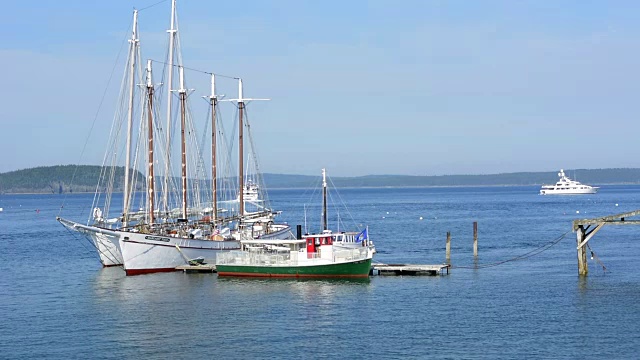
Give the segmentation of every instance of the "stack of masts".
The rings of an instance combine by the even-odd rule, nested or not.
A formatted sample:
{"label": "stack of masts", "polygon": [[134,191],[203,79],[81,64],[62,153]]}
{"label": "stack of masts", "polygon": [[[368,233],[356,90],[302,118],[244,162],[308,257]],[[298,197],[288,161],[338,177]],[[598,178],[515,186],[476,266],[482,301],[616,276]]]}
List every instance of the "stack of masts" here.
{"label": "stack of masts", "polygon": [[[189,194],[187,157],[188,153],[186,136],[189,131],[187,127],[187,90],[185,85],[184,68],[181,64],[174,65],[176,39],[178,31],[176,17],[175,0],[172,0],[171,21],[169,36],[167,113],[166,140],[164,184],[162,190],[162,214],[164,224],[172,217],[169,196],[170,192],[171,166],[172,92],[177,92],[180,106],[180,147],[181,151],[180,192],[180,217],[186,222],[192,214],[189,207]],[[237,215],[219,219],[217,177],[217,150],[216,127],[219,98],[216,94],[215,75],[211,74],[211,94],[209,98],[211,109],[211,192],[212,213],[209,221],[213,224],[231,221],[243,222],[243,220],[272,214],[268,207],[256,213],[247,213],[244,201],[244,130],[245,104],[249,101],[270,99],[254,99],[244,98],[242,79],[238,78],[238,98],[229,100],[237,102],[238,110],[238,195],[239,205]],[[127,121],[123,208],[121,222],[122,228],[127,228],[136,219],[131,211],[133,188],[131,176],[132,170],[135,166],[132,162],[132,149],[136,67],[139,62],[138,11],[134,9],[133,26],[129,51],[129,64]],[[156,210],[155,168],[154,118],[155,92],[152,76],[152,61],[148,59],[146,70],[146,118],[147,136],[146,177],[146,200],[144,216],[145,222],[151,226],[157,225]],[[179,79],[179,90],[172,89],[174,67],[177,67]],[[325,205],[325,230],[326,228],[326,203]]]}

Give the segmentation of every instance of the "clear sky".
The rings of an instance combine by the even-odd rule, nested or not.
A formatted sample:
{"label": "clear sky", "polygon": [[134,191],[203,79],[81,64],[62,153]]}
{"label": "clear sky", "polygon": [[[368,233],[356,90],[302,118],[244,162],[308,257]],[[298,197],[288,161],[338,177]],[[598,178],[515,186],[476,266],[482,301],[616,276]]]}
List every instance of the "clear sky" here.
{"label": "clear sky", "polygon": [[[639,1],[389,1],[283,1],[218,1],[178,0],[179,24],[185,66],[243,77],[246,96],[270,97],[272,102],[251,104],[252,127],[263,172],[317,175],[326,166],[334,177],[379,174],[429,175],[539,171],[580,168],[640,167],[640,9]],[[131,22],[131,9],[150,6],[159,0],[113,1],[79,1],[4,1],[0,15],[0,62],[3,90],[0,99],[0,172],[36,166],[78,163],[100,165],[109,129],[116,95],[107,94],[93,130],[89,131]],[[148,57],[162,59],[166,49],[170,1],[140,12],[141,45]],[[117,67],[111,85],[119,85],[122,69]],[[199,87],[196,95],[207,95],[206,78]],[[235,84],[222,84],[222,89],[235,94]],[[79,154],[89,136],[89,145],[81,159]]]}

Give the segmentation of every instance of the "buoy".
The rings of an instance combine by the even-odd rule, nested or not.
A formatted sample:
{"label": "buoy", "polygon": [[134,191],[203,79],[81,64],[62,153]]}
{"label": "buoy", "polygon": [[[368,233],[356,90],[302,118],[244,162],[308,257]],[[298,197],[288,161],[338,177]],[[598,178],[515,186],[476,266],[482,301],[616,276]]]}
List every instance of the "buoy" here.
{"label": "buoy", "polygon": [[382,219],[385,219],[385,216],[383,216]]}
{"label": "buoy", "polygon": [[386,213],[387,214],[389,214],[388,210]]}
{"label": "buoy", "polygon": [[618,203],[616,203],[615,205],[617,208],[618,204]]}
{"label": "buoy", "polygon": [[580,212],[581,211],[577,210],[576,213],[579,214]]}
{"label": "buoy", "polygon": [[421,220],[423,220],[423,217],[421,216],[418,218]]}

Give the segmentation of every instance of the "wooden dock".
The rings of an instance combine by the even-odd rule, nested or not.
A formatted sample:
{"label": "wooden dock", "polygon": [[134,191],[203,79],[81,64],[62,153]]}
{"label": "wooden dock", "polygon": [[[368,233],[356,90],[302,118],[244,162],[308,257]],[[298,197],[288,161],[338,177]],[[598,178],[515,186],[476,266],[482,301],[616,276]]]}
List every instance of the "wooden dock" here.
{"label": "wooden dock", "polygon": [[390,276],[435,276],[449,274],[450,265],[446,264],[436,265],[401,264],[389,264],[373,263],[370,275]]}
{"label": "wooden dock", "polygon": [[[449,274],[450,265],[445,264],[437,265],[402,264],[390,264],[374,263],[371,268],[370,275],[391,276],[435,276]],[[217,273],[215,264],[199,264],[197,265],[183,265],[176,267],[176,271],[182,271],[188,273]]]}
{"label": "wooden dock", "polygon": [[177,272],[178,271],[182,271],[188,273],[216,273],[216,266],[213,264],[199,264],[197,265],[183,265],[176,267]]}

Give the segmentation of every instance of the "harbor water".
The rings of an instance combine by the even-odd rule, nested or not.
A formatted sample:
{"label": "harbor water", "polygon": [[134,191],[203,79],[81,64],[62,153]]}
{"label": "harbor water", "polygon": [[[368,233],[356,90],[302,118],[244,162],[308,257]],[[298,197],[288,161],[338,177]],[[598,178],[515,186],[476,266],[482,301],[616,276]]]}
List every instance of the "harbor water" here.
{"label": "harbor water", "polygon": [[[575,233],[571,232],[571,220],[609,215],[640,209],[640,186],[603,186],[598,194],[579,196],[539,196],[537,187],[412,188],[343,189],[339,192],[349,210],[330,211],[332,218],[355,219],[357,226],[367,226],[378,251],[373,261],[387,263],[442,264],[445,260],[446,231],[451,231],[451,274],[433,277],[372,277],[365,281],[261,279],[220,279],[214,274],[165,273],[127,277],[120,268],[102,268],[94,250],[84,238],[63,228],[55,219],[64,201],[63,216],[77,220],[86,219],[93,194],[47,195],[0,195],[0,290],[0,359],[39,358],[283,359],[334,358],[378,359],[615,358],[637,358],[640,348],[640,226],[609,226],[600,231],[589,243],[594,254],[588,277],[578,277]],[[310,191],[302,189],[270,190],[272,206],[283,211],[279,219],[293,225],[306,223],[317,228],[320,221],[319,207],[305,206]],[[479,257],[473,258],[473,221],[478,221]]]}

